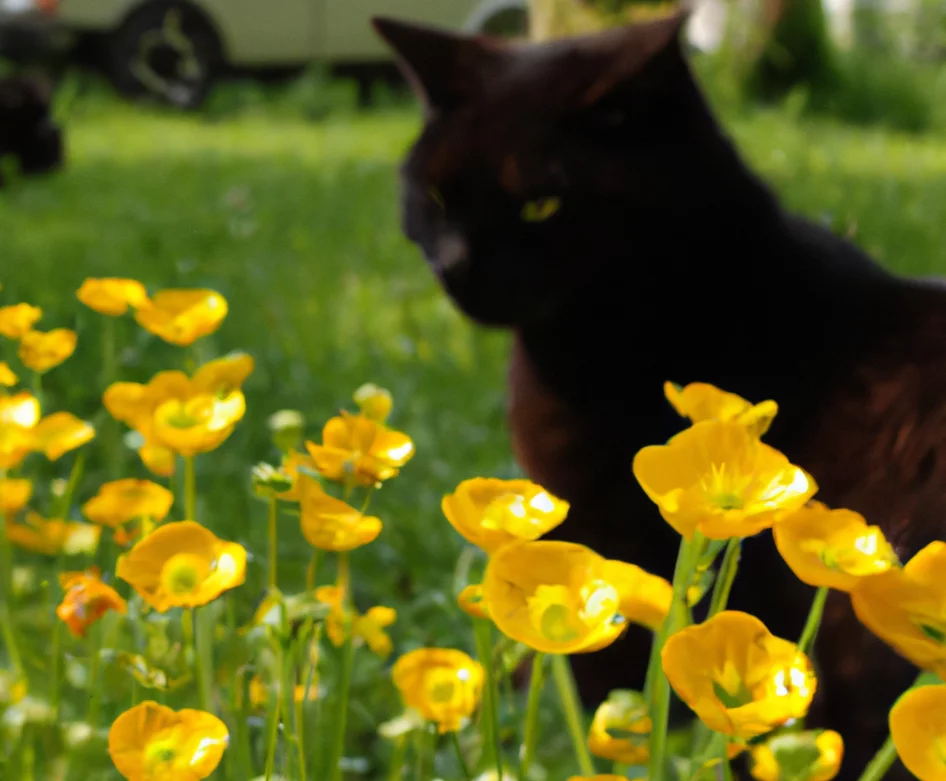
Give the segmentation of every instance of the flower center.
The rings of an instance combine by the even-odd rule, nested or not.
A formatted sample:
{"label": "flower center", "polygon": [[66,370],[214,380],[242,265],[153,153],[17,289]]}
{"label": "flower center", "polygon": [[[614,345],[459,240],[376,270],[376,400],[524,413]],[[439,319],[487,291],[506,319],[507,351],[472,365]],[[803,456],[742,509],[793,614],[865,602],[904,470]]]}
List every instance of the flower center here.
{"label": "flower center", "polygon": [[702,487],[711,506],[722,511],[742,510],[745,505],[745,494],[751,481],[751,476],[740,475],[735,473],[733,469],[726,464],[716,465],[714,464],[710,475],[702,480]]}
{"label": "flower center", "polygon": [[579,638],[597,625],[609,622],[616,616],[619,604],[618,592],[609,584],[600,581],[585,586],[578,595],[563,585],[540,585],[533,596],[526,600],[533,625],[545,638],[554,642],[570,642]]}
{"label": "flower center", "polygon": [[178,754],[170,740],[160,740],[152,743],[146,748],[146,763],[149,769],[155,769],[156,766],[172,764]]}
{"label": "flower center", "polygon": [[210,566],[204,558],[191,553],[178,553],[168,559],[162,568],[160,577],[163,587],[170,593],[179,595],[193,593],[206,578],[210,571]]}
{"label": "flower center", "polygon": [[209,397],[201,396],[183,402],[179,400],[169,401],[159,409],[158,413],[162,418],[166,426],[178,429],[189,429],[203,425],[213,416],[213,401]]}
{"label": "flower center", "polygon": [[427,676],[426,686],[427,700],[434,704],[441,705],[449,704],[457,697],[458,677],[456,671],[448,669],[436,669],[430,671]]}
{"label": "flower center", "polygon": [[754,698],[745,683],[735,666],[731,662],[727,662],[722,671],[718,674],[713,682],[713,692],[724,708],[730,709],[741,707],[753,702]]}

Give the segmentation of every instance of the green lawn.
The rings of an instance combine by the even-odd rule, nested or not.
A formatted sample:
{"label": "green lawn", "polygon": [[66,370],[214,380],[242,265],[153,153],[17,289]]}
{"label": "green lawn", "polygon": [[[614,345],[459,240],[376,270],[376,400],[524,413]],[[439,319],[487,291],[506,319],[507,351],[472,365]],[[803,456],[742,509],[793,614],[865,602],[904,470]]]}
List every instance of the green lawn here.
{"label": "green lawn", "polygon": [[[304,411],[312,438],[359,384],[370,380],[390,388],[397,400],[392,424],[414,437],[418,455],[372,506],[387,525],[379,541],[355,553],[356,595],[361,608],[380,603],[396,606],[395,654],[421,644],[471,646],[466,620],[452,600],[461,543],[439,512],[440,497],[467,476],[516,474],[504,426],[505,335],[475,330],[454,312],[413,247],[401,236],[397,222],[396,165],[419,127],[416,115],[409,111],[331,119],[319,124],[257,116],[216,122],[114,104],[96,105],[74,113],[69,130],[69,165],[63,173],[0,193],[0,303],[28,300],[47,310],[41,327],[74,326],[81,337],[76,355],[46,378],[48,405],[100,420],[100,317],[78,305],[73,293],[86,276],[132,276],[155,288],[209,285],[226,296],[232,309],[220,332],[200,343],[200,360],[240,348],[257,358],[257,369],[247,383],[248,415],[228,443],[201,461],[202,518],[212,529],[257,553],[241,596],[244,621],[263,590],[265,574],[265,506],[251,498],[248,469],[258,461],[273,458],[265,419],[281,407]],[[748,156],[793,206],[844,231],[856,228],[856,240],[894,269],[919,275],[946,270],[946,243],[941,241],[946,188],[946,140],[793,122],[780,113],[733,116],[730,128]],[[364,652],[356,669],[353,734],[366,735],[396,711],[393,688],[376,684],[381,665]],[[156,370],[180,366],[186,353],[160,343],[125,322],[122,377],[145,382]],[[280,542],[282,577],[298,584],[309,554],[292,517],[282,519]],[[89,497],[105,476],[101,449],[93,447],[77,500]],[[348,755],[365,757],[378,751],[364,738],[352,737]],[[127,692],[118,691],[105,707],[111,717],[127,704]],[[31,668],[38,681],[48,661],[37,652]],[[133,455],[126,460],[128,472],[144,474]],[[71,458],[48,473],[65,478]],[[561,750],[561,736],[545,744],[550,754]],[[383,767],[369,764],[366,778],[380,777]],[[72,704],[82,702],[78,691],[68,689]],[[13,353],[0,343],[0,359]]]}

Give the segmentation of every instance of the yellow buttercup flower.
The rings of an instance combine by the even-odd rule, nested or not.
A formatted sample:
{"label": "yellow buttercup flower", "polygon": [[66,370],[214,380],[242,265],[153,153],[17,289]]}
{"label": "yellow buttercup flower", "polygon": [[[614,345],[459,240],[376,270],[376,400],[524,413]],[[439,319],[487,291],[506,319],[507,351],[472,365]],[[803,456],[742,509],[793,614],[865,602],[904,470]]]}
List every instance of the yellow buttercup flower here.
{"label": "yellow buttercup flower", "polygon": [[87,278],[76,293],[78,300],[95,311],[108,316],[120,316],[125,314],[129,307],[136,309],[147,302],[147,292],[141,283],[133,279],[115,278]]}
{"label": "yellow buttercup flower", "polygon": [[860,514],[845,509],[831,510],[821,503],[811,501],[809,505],[784,518],[773,526],[773,534],[779,552],[798,578],[809,585],[849,591],[863,578],[880,574],[899,564],[897,557],[878,526],[869,526]]}
{"label": "yellow buttercup flower", "polygon": [[33,428],[33,448],[44,453],[47,458],[52,461],[58,460],[63,454],[78,448],[95,438],[95,430],[92,425],[67,412],[58,412],[45,417]]}
{"label": "yellow buttercup flower", "polygon": [[122,614],[127,613],[127,604],[114,589],[103,583],[97,570],[92,570],[87,572],[73,572],[60,574],[59,578],[64,594],[63,600],[57,608],[56,614],[68,627],[71,633],[77,637],[85,637],[89,627],[96,622],[109,610],[114,610]]}
{"label": "yellow buttercup flower", "polygon": [[828,730],[784,733],[771,738],[765,742],[751,748],[751,775],[758,781],[830,781],[839,772],[843,756],[843,740],[837,732]]}
{"label": "yellow buttercup flower", "polygon": [[649,758],[649,743],[652,724],[646,700],[643,695],[633,691],[617,690],[611,693],[606,701],[599,706],[595,713],[588,735],[588,748],[595,756],[629,765],[645,764]]}
{"label": "yellow buttercup flower", "polygon": [[773,636],[759,619],[743,612],[723,611],[702,624],[685,628],[668,638],[662,653],[662,665],[669,682],[680,697],[708,727],[718,732],[744,740],[766,733],[790,720],[803,717],[807,712],[815,692],[817,683],[809,660],[793,643]]}
{"label": "yellow buttercup flower", "polygon": [[633,603],[634,595],[625,591],[637,581],[635,573],[628,571],[633,565],[607,560],[585,546],[559,541],[513,542],[499,549],[489,560],[483,584],[489,616],[504,634],[538,651],[565,654],[588,652],[601,649],[616,640],[625,629],[628,618],[621,613],[622,605]]}
{"label": "yellow buttercup flower", "polygon": [[0,386],[12,387],[18,383],[19,379],[6,362],[0,360]]}
{"label": "yellow buttercup flower", "polygon": [[460,483],[455,492],[443,497],[442,510],[450,523],[465,539],[489,553],[493,553],[504,545],[517,540],[535,540],[563,522],[569,510],[569,504],[546,491],[540,486],[527,480],[504,480],[489,478],[474,478]]}
{"label": "yellow buttercup flower", "polygon": [[739,423],[731,421],[707,421],[695,424],[671,439],[667,445],[645,447],[637,453],[633,463],[634,474],[643,489],[657,505],[663,518],[689,541],[697,530],[711,539],[751,536],[773,525],[780,513],[800,509],[818,489],[814,479],[776,450],[761,442]]}
{"label": "yellow buttercup flower", "polygon": [[358,406],[362,415],[383,424],[387,419],[393,408],[393,397],[389,391],[374,384],[368,383],[358,388],[353,395],[353,399]]}
{"label": "yellow buttercup flower", "polygon": [[167,516],[174,502],[174,497],[171,491],[151,481],[130,478],[110,482],[102,485],[95,496],[83,505],[83,512],[90,521],[114,528],[139,518],[146,518],[160,522]]}
{"label": "yellow buttercup flower", "polygon": [[179,371],[158,372],[146,385],[135,383],[115,383],[108,388],[103,397],[104,404],[112,416],[138,431],[146,442],[138,452],[149,468],[161,475],[173,470],[173,452],[188,456],[214,449],[227,439],[245,412],[245,399],[240,387],[254,367],[251,356],[239,355],[212,361],[199,368],[192,378]]}
{"label": "yellow buttercup flower", "polygon": [[[394,609],[382,606],[371,607],[364,615],[351,614],[351,630],[354,638],[365,642],[374,653],[383,659],[387,657],[393,649],[392,641],[384,630],[396,621],[397,615]],[[327,635],[335,647],[341,646],[347,638],[346,623],[346,610],[344,606],[344,589],[338,585],[318,587],[315,592],[315,598],[332,608],[325,622]]]}
{"label": "yellow buttercup flower", "polygon": [[664,394],[679,415],[689,418],[693,423],[709,420],[734,421],[746,427],[753,436],[760,437],[767,431],[778,411],[776,402],[769,400],[754,405],[750,402],[735,394],[727,392],[707,383],[691,383],[683,387],[667,381],[664,385]]}
{"label": "yellow buttercup flower", "polygon": [[76,347],[77,337],[76,332],[69,329],[60,328],[48,332],[30,331],[21,337],[18,355],[22,363],[29,368],[39,373],[44,373],[59,365],[72,355]]}
{"label": "yellow buttercup flower", "polygon": [[852,605],[860,621],[897,652],[921,668],[935,671],[939,675],[946,675],[946,580],[942,576],[946,563],[946,543],[937,540],[923,548],[902,568],[895,567],[882,574],[862,579],[851,591]]}
{"label": "yellow buttercup flower", "polygon": [[80,553],[92,553],[97,549],[100,537],[101,529],[91,524],[65,521],[61,519],[45,519],[35,513],[27,513],[26,523],[7,522],[6,529],[7,539],[13,544],[23,549],[49,556],[55,556],[61,553],[72,555]]}
{"label": "yellow buttercup flower", "polygon": [[224,541],[196,522],[184,521],[165,524],[157,528],[137,543],[130,552],[119,557],[116,575],[131,584],[144,601],[160,613],[174,607],[195,607],[209,603],[226,591],[242,584],[245,578],[246,550],[238,544]]}
{"label": "yellow buttercup flower", "polygon": [[0,393],[0,470],[10,469],[19,465],[33,447],[33,430],[40,418],[40,406],[38,400],[26,391],[7,396]]}
{"label": "yellow buttercup flower", "polygon": [[302,532],[308,542],[320,550],[343,551],[351,550],[371,542],[381,533],[382,523],[377,517],[366,516],[346,503],[327,494],[316,480],[301,475],[300,519]]}
{"label": "yellow buttercup flower", "polygon": [[22,338],[42,316],[41,308],[24,303],[15,305],[0,307],[0,335],[17,340]]}
{"label": "yellow buttercup flower", "polygon": [[488,609],[482,584],[473,584],[465,587],[457,597],[457,601],[460,608],[468,615],[474,618],[485,619],[489,618]]}
{"label": "yellow buttercup flower", "polygon": [[30,500],[33,489],[32,482],[27,479],[20,479],[9,478],[0,480],[0,516],[7,515],[14,515],[22,510]]}
{"label": "yellow buttercup flower", "polygon": [[187,709],[176,711],[152,701],[146,701],[121,714],[112,725],[109,732],[109,753],[117,770],[129,781],[198,781],[211,775],[220,762],[229,740],[229,734],[225,724],[214,715],[203,711]]}
{"label": "yellow buttercup flower", "polygon": [[484,678],[484,669],[480,664],[461,651],[451,649],[431,648],[422,648],[401,656],[394,665],[392,673],[394,683],[400,692],[405,705],[416,710],[427,720],[437,723],[439,732],[444,733],[459,730],[464,720],[470,718],[480,703]]}
{"label": "yellow buttercup flower", "polygon": [[384,629],[396,622],[397,614],[393,608],[382,606],[376,606],[371,608],[363,615],[357,617],[352,626],[352,631],[355,637],[361,638],[367,644],[371,651],[381,658],[386,659],[393,649],[392,641]]}
{"label": "yellow buttercup flower", "polygon": [[223,401],[211,395],[196,396],[185,400],[175,399],[164,402],[154,411],[153,430],[155,439],[170,450],[184,456],[192,456],[214,450],[231,435],[236,423],[245,415],[245,399],[242,393],[236,392]]}
{"label": "yellow buttercup flower", "polygon": [[228,306],[224,297],[212,290],[196,289],[170,289],[160,291],[138,307],[135,316],[137,322],[144,328],[167,342],[180,346],[188,346],[200,338],[217,330],[228,313]]}
{"label": "yellow buttercup flower", "polygon": [[665,579],[647,572],[639,567],[624,562],[609,560],[605,566],[605,579],[614,584],[621,596],[619,611],[625,620],[657,631],[669,612],[672,600],[672,585]]}
{"label": "yellow buttercup flower", "polygon": [[379,423],[361,415],[352,415],[342,410],[341,416],[330,419],[323,428],[322,445],[306,442],[306,447],[321,474],[328,479],[341,482],[352,481],[361,485],[369,486],[396,476],[399,470],[414,454],[414,445],[410,438],[404,434],[387,428]]}
{"label": "yellow buttercup flower", "polygon": [[914,688],[902,695],[890,711],[889,718],[890,733],[901,761],[910,772],[922,781],[946,781],[946,752],[944,748],[944,736],[946,732],[946,685],[939,684]]}

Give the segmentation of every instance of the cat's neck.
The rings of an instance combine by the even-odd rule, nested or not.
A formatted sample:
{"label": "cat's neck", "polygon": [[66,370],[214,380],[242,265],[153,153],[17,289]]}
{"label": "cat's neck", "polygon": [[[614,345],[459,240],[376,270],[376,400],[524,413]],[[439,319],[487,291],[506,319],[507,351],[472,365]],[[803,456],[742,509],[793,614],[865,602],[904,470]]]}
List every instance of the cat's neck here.
{"label": "cat's neck", "polygon": [[868,258],[824,229],[785,214],[767,188],[747,173],[715,201],[695,210],[639,212],[628,215],[629,233],[636,235],[633,253],[608,260],[590,283],[577,291],[545,320],[518,329],[515,336],[544,382],[565,398],[594,405],[626,402],[633,389],[618,379],[629,374],[644,383],[703,380],[753,394],[753,376],[809,377],[832,351],[831,340],[858,333],[857,323],[868,319],[872,303],[891,279]]}

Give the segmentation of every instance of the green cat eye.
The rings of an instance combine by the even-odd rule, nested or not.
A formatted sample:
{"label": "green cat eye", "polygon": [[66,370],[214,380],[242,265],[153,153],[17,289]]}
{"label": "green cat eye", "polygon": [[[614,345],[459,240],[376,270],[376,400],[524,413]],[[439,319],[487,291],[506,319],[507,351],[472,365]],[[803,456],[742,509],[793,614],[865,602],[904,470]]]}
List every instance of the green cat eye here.
{"label": "green cat eye", "polygon": [[548,197],[530,201],[524,204],[521,214],[522,220],[526,222],[535,223],[543,222],[549,219],[557,213],[561,207],[561,199],[554,197]]}
{"label": "green cat eye", "polygon": [[441,210],[445,210],[445,202],[442,194],[438,188],[434,187],[430,187],[428,190],[428,194],[434,202]]}

